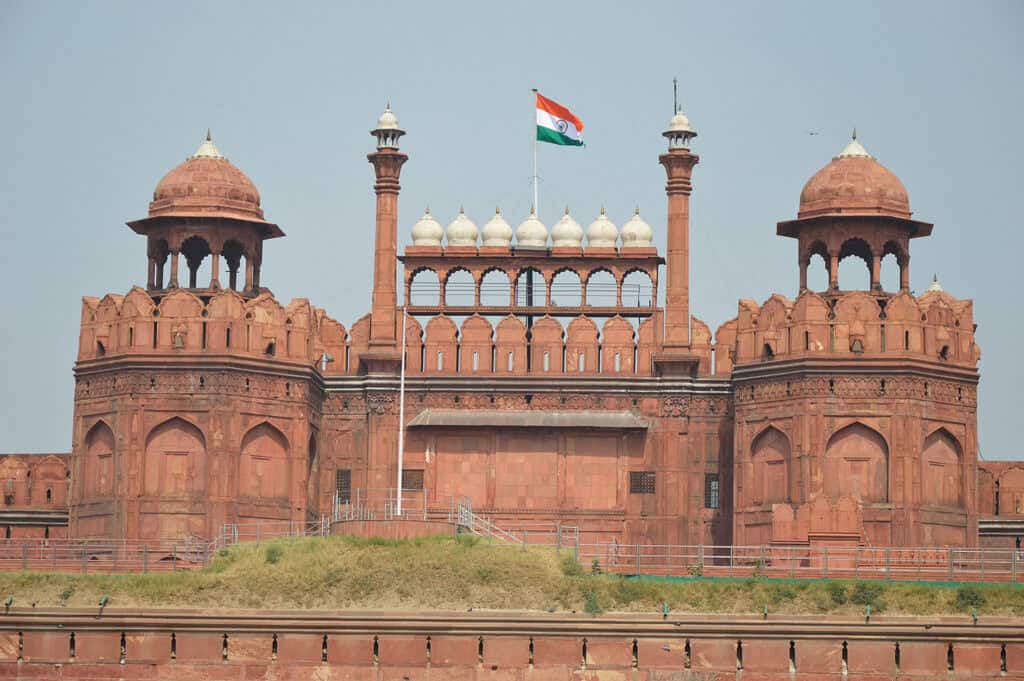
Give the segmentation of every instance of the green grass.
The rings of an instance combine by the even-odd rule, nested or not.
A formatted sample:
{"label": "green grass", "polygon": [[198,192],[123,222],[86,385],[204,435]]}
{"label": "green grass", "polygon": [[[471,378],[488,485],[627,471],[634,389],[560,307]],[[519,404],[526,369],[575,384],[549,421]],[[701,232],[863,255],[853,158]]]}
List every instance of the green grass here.
{"label": "green grass", "polygon": [[110,595],[109,607],[292,609],[381,609],[578,611],[593,613],[625,611],[659,613],[665,603],[672,613],[761,613],[766,605],[771,614],[825,614],[862,615],[869,604],[873,614],[966,614],[1024,616],[1024,585],[969,585],[855,581],[682,578],[627,578],[595,573],[577,563],[568,552],[492,545],[475,537],[440,537],[403,541],[344,537],[284,539],[239,545],[219,553],[209,567],[201,571],[126,575],[87,575],[36,573],[0,573],[0,598],[14,597],[16,606],[96,607],[103,595]]}

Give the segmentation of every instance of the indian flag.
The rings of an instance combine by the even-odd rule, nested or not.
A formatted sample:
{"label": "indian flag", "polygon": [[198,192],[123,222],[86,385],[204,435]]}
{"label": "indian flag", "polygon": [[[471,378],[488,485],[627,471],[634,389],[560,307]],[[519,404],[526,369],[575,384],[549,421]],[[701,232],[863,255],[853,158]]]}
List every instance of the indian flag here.
{"label": "indian flag", "polygon": [[544,97],[538,93],[536,106],[537,118],[537,140],[560,145],[583,146],[582,134],[583,122],[564,106]]}

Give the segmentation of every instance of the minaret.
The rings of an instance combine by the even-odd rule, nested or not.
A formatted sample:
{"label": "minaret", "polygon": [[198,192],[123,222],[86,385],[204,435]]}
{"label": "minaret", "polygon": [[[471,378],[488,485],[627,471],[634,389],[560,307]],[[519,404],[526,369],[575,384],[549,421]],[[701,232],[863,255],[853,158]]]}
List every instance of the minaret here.
{"label": "minaret", "polygon": [[689,348],[689,198],[692,190],[691,177],[693,167],[698,163],[699,157],[689,150],[689,141],[698,135],[691,127],[686,116],[677,108],[668,128],[663,134],[669,141],[668,152],[659,156],[659,161],[665,168],[667,175],[667,262],[666,271],[667,279],[665,313],[665,333],[663,345],[666,350]]}
{"label": "minaret", "polygon": [[377,150],[367,156],[375,171],[376,215],[375,253],[370,338],[370,349],[397,349],[396,309],[397,303],[396,271],[397,253],[397,205],[400,188],[399,180],[401,169],[409,157],[399,151],[398,139],[406,133],[398,127],[398,120],[388,104],[378,121],[377,126],[371,133],[377,140]]}

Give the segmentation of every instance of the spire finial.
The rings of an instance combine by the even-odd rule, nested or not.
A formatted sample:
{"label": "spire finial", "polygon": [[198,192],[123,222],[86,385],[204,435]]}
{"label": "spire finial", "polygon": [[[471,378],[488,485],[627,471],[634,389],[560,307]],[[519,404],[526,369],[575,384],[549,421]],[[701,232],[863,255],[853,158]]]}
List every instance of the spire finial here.
{"label": "spire finial", "polygon": [[535,216],[536,215],[535,206],[534,204],[531,204],[530,213],[531,216]]}
{"label": "spire finial", "polygon": [[495,213],[496,215],[500,215],[501,214],[500,207],[501,206],[496,206]]}
{"label": "spire finial", "polygon": [[570,213],[569,207],[567,205],[564,210],[564,214],[567,215],[571,214]]}
{"label": "spire finial", "polygon": [[604,205],[602,205],[600,211],[600,215],[604,216],[606,213]]}
{"label": "spire finial", "polygon": [[854,140],[854,142],[857,138],[857,134],[856,127],[854,127],[852,133],[852,140]]}
{"label": "spire finial", "polygon": [[678,100],[677,95],[677,79],[675,76],[673,79],[673,115],[679,112]]}
{"label": "spire finial", "polygon": [[430,212],[429,204],[426,205],[425,214],[429,216]]}
{"label": "spire finial", "polygon": [[637,215],[641,214],[640,213],[640,210],[639,205],[636,205],[634,214]]}
{"label": "spire finial", "polygon": [[211,129],[208,127],[207,133],[206,136],[206,141],[212,141]]}
{"label": "spire finial", "polygon": [[464,206],[460,205],[459,215],[464,215]]}
{"label": "spire finial", "polygon": [[933,273],[933,283],[938,281],[937,277],[937,273]]}

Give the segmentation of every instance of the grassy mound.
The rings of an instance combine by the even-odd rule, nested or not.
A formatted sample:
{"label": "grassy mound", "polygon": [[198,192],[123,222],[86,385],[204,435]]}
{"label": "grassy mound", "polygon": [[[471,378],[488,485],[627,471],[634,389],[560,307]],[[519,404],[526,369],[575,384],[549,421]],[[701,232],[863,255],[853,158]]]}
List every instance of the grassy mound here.
{"label": "grassy mound", "polygon": [[377,609],[582,611],[596,613],[606,611],[660,612],[663,602],[674,612],[760,613],[766,605],[772,614],[863,614],[869,604],[875,614],[968,614],[976,609],[979,614],[1024,616],[1024,587],[1015,585],[926,585],[921,583],[703,579],[632,579],[589,573],[566,552],[492,545],[471,536],[441,536],[417,540],[393,541],[346,537],[283,539],[239,545],[223,551],[203,571],[125,575],[88,575],[32,573],[0,573],[0,599],[12,594],[16,605],[95,607],[102,596],[110,595],[110,607],[293,609]]}

